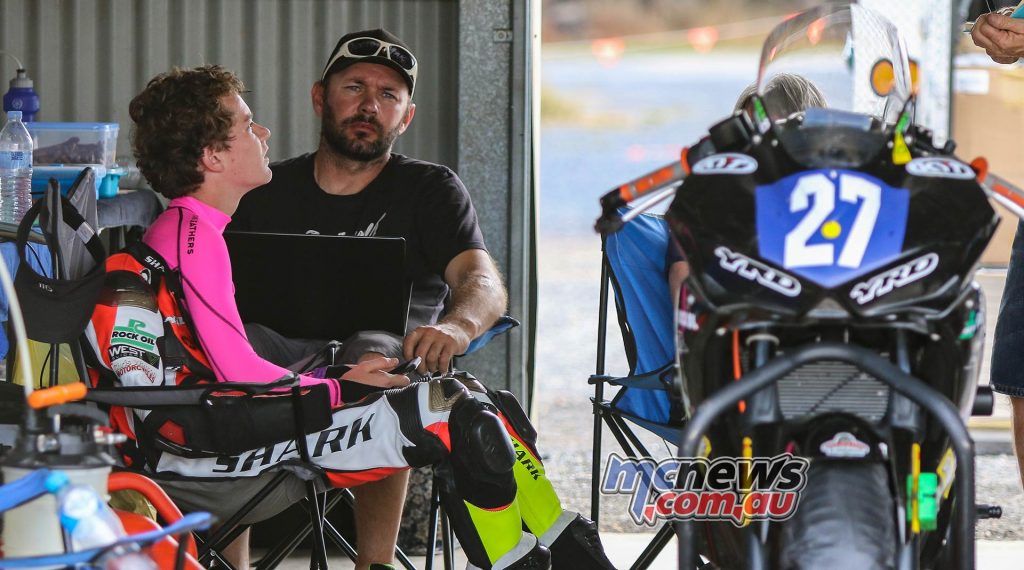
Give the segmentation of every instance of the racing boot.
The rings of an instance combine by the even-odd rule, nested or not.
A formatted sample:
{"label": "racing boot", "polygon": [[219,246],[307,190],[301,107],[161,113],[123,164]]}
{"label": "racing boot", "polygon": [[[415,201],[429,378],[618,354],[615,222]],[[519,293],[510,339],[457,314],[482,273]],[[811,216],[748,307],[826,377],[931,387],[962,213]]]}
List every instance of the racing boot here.
{"label": "racing boot", "polygon": [[552,556],[552,570],[614,570],[614,567],[606,555],[598,533],[596,524],[577,513],[565,510],[553,526],[540,537],[540,542],[550,549]]}
{"label": "racing boot", "polygon": [[[531,534],[524,534],[518,545],[499,559],[491,566],[491,570],[552,570],[550,551],[538,541],[536,537]],[[483,569],[468,562],[466,570],[481,570]]]}

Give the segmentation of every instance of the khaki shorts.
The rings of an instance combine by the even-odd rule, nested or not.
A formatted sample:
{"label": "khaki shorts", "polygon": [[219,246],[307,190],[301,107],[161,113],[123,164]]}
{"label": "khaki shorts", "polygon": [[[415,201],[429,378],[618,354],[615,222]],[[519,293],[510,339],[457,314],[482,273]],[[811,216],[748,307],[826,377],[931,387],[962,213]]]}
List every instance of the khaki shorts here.
{"label": "khaki shorts", "polygon": [[[225,522],[242,508],[265,486],[273,479],[277,472],[273,470],[257,476],[220,481],[173,479],[154,479],[183,512],[207,511],[214,515],[218,522]],[[306,496],[306,483],[294,475],[290,475],[241,520],[241,524],[252,524],[271,518]]]}

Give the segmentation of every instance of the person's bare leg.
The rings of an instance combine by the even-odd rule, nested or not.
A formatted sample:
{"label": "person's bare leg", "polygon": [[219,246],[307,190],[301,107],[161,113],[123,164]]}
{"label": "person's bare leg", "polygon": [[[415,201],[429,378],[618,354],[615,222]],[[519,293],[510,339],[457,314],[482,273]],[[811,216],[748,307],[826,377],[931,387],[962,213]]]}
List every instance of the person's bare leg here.
{"label": "person's bare leg", "polygon": [[229,545],[220,552],[232,566],[239,570],[248,570],[250,566],[249,545],[250,529],[246,529]]}
{"label": "person's bare leg", "polygon": [[357,570],[366,569],[370,563],[392,563],[394,556],[409,476],[409,470],[404,470],[386,478],[352,488],[356,503],[354,508],[358,555],[356,563]]}
{"label": "person's bare leg", "polygon": [[1012,429],[1013,433],[1015,450],[1022,486],[1024,486],[1024,397],[1009,396],[1012,409]]}
{"label": "person's bare leg", "polygon": [[[358,554],[356,564],[356,570],[364,570],[372,563],[389,563],[393,562],[409,476],[409,471],[405,470],[383,479],[358,486],[351,489],[355,499],[354,513]],[[358,362],[379,358],[385,355],[369,351],[358,358]]]}

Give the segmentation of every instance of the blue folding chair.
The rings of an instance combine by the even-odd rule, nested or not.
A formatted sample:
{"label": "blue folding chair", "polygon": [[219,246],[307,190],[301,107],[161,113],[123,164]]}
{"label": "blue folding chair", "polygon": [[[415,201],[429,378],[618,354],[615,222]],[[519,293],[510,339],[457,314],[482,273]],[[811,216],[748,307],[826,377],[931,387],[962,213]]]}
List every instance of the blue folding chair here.
{"label": "blue folding chair", "polygon": [[[682,431],[680,399],[672,396],[676,371],[673,308],[667,277],[666,257],[670,233],[664,219],[657,215],[642,214],[629,222],[620,230],[603,238],[603,254],[596,372],[588,380],[596,388],[593,399],[594,425],[591,519],[598,522],[602,468],[602,425],[606,425],[628,458],[640,459],[653,457],[629,424],[640,427],[675,445]],[[623,378],[606,375],[607,314],[609,291],[613,292],[617,316],[629,366],[629,374]],[[674,528],[666,522],[660,529],[631,568],[647,568],[673,536]],[[604,399],[605,386],[621,387],[611,400]]]}

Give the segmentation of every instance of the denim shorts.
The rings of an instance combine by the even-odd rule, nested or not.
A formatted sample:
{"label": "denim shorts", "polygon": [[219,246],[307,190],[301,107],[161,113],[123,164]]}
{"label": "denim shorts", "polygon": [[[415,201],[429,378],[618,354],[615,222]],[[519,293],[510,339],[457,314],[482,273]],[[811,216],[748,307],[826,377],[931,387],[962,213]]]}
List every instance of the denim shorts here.
{"label": "denim shorts", "polygon": [[1019,223],[1013,243],[1010,261],[994,335],[990,383],[994,391],[1014,397],[1024,397],[1024,223]]}

